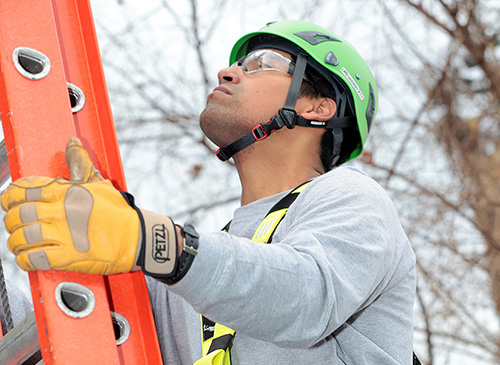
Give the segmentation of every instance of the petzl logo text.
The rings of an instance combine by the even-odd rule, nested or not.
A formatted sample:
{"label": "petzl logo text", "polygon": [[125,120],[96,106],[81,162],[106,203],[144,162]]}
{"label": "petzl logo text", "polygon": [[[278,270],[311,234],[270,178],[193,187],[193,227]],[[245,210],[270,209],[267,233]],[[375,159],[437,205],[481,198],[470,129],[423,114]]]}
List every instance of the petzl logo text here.
{"label": "petzl logo text", "polygon": [[162,224],[157,224],[152,227],[153,244],[152,247],[153,251],[152,254],[155,261],[159,263],[164,263],[170,260],[169,255],[168,239],[168,235],[166,227]]}

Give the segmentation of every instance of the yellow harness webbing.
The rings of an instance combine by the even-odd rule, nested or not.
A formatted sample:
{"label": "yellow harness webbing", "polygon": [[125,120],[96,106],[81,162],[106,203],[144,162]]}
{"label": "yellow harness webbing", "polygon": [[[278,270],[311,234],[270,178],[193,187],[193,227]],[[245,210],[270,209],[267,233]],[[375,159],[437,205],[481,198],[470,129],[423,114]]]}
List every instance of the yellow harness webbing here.
{"label": "yellow harness webbing", "polygon": [[[214,322],[201,315],[201,323],[202,349],[203,357],[194,363],[194,365],[231,365],[230,348],[235,335],[235,331],[223,325]],[[310,181],[308,181],[295,188],[277,203],[273,206],[259,226],[253,236],[251,241],[266,243],[271,243],[273,235],[277,227],[283,219],[290,206]],[[228,231],[231,222],[229,222],[223,230]]]}

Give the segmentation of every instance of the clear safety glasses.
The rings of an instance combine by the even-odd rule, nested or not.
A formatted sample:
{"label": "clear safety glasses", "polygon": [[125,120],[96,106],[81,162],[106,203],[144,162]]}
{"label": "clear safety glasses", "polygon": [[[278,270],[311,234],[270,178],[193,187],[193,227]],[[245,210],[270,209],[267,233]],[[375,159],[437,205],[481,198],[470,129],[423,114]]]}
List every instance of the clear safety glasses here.
{"label": "clear safety glasses", "polygon": [[260,71],[277,71],[292,74],[295,67],[295,63],[289,59],[278,53],[270,50],[258,50],[251,52],[247,55],[242,57],[231,65],[231,67],[241,66],[243,71],[246,73],[254,73]]}

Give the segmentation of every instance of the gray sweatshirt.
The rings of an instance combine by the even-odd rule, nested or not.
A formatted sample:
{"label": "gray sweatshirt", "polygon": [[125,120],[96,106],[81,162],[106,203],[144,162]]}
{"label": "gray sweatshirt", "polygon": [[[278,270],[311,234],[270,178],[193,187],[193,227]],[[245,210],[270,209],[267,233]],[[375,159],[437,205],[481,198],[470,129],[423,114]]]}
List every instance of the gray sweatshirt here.
{"label": "gray sweatshirt", "polygon": [[201,357],[201,334],[199,313],[236,331],[231,353],[233,364],[412,364],[413,325],[412,318],[416,282],[414,253],[400,223],[394,206],[388,196],[378,184],[357,169],[340,167],[313,180],[298,197],[275,232],[272,244],[257,243],[250,240],[258,226],[272,206],[288,192],[284,192],[237,208],[229,232],[201,233],[199,251],[187,275],[178,283],[170,287],[148,277],[148,284],[164,361],[168,364],[192,364]]}

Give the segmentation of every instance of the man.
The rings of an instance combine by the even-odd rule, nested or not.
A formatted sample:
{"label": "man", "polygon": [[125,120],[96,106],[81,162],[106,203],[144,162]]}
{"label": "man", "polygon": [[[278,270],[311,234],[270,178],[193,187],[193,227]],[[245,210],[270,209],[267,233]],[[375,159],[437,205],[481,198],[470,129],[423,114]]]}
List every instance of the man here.
{"label": "man", "polygon": [[7,214],[4,221],[11,236],[7,244],[24,270],[47,269],[71,270],[96,274],[111,274],[141,269],[147,274],[154,313],[165,363],[171,364],[410,364],[412,359],[412,310],[415,288],[415,258],[390,199],[376,183],[358,170],[338,166],[360,154],[376,112],[377,88],[371,72],[351,45],[325,29],[305,22],[286,21],[269,24],[260,31],[245,35],[234,46],[230,59],[231,67],[219,71],[219,86],[207,97],[207,105],[200,117],[200,125],[206,135],[221,148],[217,154],[223,161],[233,156],[242,184],[241,204],[225,231],[198,234],[191,225],[175,226],[170,218],[138,209],[130,195],[116,191],[109,181],[102,181],[92,167],[87,155],[76,140],[70,142],[67,154],[71,171],[81,164],[85,173],[76,173],[73,181],[35,177],[18,180],[3,193],[1,203]]}

